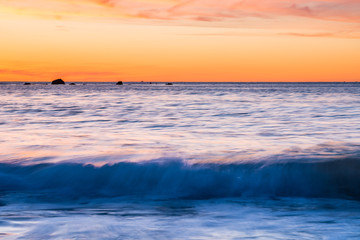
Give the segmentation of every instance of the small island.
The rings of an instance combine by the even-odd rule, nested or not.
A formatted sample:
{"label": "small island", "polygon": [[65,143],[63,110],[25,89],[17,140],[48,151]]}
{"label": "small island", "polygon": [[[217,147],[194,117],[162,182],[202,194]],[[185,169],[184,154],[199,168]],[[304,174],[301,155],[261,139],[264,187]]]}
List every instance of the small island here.
{"label": "small island", "polygon": [[65,82],[61,79],[55,79],[57,80],[53,80],[51,84],[54,85],[58,85],[63,84],[64,86]]}

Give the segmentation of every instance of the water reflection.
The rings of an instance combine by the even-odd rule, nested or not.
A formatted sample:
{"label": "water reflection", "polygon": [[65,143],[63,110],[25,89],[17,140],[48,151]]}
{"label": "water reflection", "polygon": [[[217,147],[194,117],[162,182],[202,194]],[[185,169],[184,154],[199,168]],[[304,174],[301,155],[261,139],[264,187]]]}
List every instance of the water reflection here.
{"label": "water reflection", "polygon": [[176,84],[170,88],[162,85],[126,84],[120,88],[111,84],[88,84],[75,87],[69,86],[33,85],[29,86],[0,84],[1,92],[0,124],[2,161],[12,159],[23,159],[41,161],[57,161],[98,158],[102,156],[110,156],[100,161],[136,161],[147,160],[166,156],[179,157],[186,159],[255,159],[280,153],[290,148],[308,149],[317,145],[334,141],[343,144],[360,142],[360,137],[358,123],[360,119],[360,97],[358,84],[270,84]]}

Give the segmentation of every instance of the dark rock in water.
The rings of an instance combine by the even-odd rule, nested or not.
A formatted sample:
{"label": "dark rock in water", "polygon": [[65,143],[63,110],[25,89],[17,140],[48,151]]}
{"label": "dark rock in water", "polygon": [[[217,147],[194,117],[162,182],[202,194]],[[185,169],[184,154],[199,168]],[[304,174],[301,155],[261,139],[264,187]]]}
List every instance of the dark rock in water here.
{"label": "dark rock in water", "polygon": [[171,83],[167,83],[164,85],[174,85]]}
{"label": "dark rock in water", "polygon": [[31,85],[31,83],[27,82],[25,82],[24,85]]}
{"label": "dark rock in water", "polygon": [[68,85],[77,85],[75,83],[71,83]]}
{"label": "dark rock in water", "polygon": [[51,84],[55,85],[64,84],[66,83],[61,79],[55,79],[57,80],[53,80]]}
{"label": "dark rock in water", "polygon": [[115,84],[118,85],[123,85],[123,82],[121,81],[119,81]]}

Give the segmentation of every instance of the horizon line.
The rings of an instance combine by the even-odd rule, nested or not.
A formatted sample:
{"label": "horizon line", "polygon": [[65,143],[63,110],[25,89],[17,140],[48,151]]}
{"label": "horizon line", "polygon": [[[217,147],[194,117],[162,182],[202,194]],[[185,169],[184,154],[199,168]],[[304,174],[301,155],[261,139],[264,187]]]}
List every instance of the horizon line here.
{"label": "horizon line", "polygon": [[[360,83],[360,78],[359,80],[355,80],[335,81],[126,81],[122,80],[108,81],[68,81],[64,83],[116,83],[120,81],[124,83]],[[53,81],[1,81],[0,79],[0,83],[28,83],[26,82],[33,83],[50,83]]]}

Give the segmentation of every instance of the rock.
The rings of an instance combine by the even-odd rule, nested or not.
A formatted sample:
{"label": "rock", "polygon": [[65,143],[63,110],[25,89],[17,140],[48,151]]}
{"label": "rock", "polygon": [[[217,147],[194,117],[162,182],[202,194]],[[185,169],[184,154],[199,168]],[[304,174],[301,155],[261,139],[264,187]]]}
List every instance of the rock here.
{"label": "rock", "polygon": [[64,84],[66,83],[61,79],[55,79],[57,80],[53,80],[51,84],[55,85]]}
{"label": "rock", "polygon": [[31,85],[31,83],[27,82],[25,82],[24,85]]}
{"label": "rock", "polygon": [[68,85],[77,85],[75,83],[71,83]]}
{"label": "rock", "polygon": [[115,84],[118,85],[123,85],[123,82],[121,81],[119,81]]}

